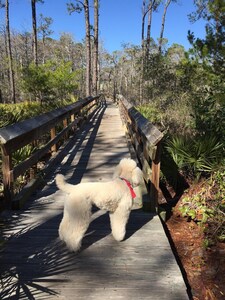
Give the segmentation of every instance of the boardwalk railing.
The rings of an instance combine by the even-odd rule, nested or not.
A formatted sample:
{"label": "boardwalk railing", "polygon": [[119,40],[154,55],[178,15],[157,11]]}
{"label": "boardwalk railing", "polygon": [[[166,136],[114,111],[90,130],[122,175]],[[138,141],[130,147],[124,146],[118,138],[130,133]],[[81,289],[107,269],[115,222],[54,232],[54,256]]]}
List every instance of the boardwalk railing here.
{"label": "boardwalk railing", "polygon": [[[2,164],[4,196],[4,202],[1,206],[9,208],[11,207],[13,203],[19,203],[19,199],[24,190],[31,190],[31,186],[35,184],[35,171],[37,168],[37,163],[45,156],[53,155],[57,151],[57,146],[62,140],[67,138],[69,134],[69,131],[75,131],[88,117],[101,100],[103,96],[98,96],[94,97],[90,97],[80,100],[75,103],[52,111],[36,117],[16,123],[0,129],[0,144],[2,152]],[[16,165],[13,165],[13,153],[18,150],[31,143],[33,150],[29,158]],[[25,189],[14,198],[14,184],[17,178],[26,172],[30,169],[29,179],[30,181]]]}
{"label": "boardwalk railing", "polygon": [[153,212],[157,211],[158,204],[159,188],[160,166],[160,143],[163,137],[163,133],[161,132],[131,105],[123,96],[119,95],[117,102],[119,105],[122,120],[125,126],[128,137],[131,141],[136,157],[141,165],[144,177],[149,194],[150,198],[148,203],[143,203],[144,208]]}

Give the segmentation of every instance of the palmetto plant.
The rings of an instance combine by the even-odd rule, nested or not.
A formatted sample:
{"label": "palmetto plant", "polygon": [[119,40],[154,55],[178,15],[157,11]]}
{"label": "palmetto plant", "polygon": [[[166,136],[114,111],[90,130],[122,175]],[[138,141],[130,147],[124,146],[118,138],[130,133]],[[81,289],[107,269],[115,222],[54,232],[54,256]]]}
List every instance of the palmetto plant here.
{"label": "palmetto plant", "polygon": [[187,172],[188,174],[198,178],[205,173],[209,173],[215,170],[220,164],[223,158],[223,144],[217,140],[217,138],[212,136],[208,136],[203,136],[189,138],[187,137],[175,137],[170,140],[166,145],[167,151],[171,154],[179,169]]}
{"label": "palmetto plant", "polygon": [[30,145],[28,145],[24,146],[25,147],[19,149],[13,153],[12,160],[14,165],[16,165],[22,162],[31,156],[31,155],[35,150],[35,148],[34,147]]}
{"label": "palmetto plant", "polygon": [[76,98],[67,99],[59,101],[60,100],[46,102],[42,104],[39,102],[25,102],[14,104],[0,104],[0,128],[3,127],[16,123],[23,120],[28,119],[55,109],[72,103],[76,101]]}

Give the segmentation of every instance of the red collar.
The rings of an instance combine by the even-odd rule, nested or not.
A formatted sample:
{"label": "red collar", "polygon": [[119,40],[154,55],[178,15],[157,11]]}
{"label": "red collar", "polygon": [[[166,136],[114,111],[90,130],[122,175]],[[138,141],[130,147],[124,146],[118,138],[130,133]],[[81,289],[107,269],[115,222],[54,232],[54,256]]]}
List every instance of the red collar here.
{"label": "red collar", "polygon": [[130,190],[131,196],[133,199],[136,197],[136,193],[135,193],[133,188],[130,182],[127,180],[123,178],[119,178],[124,181]]}

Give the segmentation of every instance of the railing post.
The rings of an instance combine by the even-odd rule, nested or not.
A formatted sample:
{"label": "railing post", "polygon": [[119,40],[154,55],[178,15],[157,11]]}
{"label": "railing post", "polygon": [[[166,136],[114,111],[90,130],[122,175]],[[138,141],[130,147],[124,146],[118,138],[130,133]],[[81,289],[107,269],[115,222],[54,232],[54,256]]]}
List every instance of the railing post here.
{"label": "railing post", "polygon": [[[50,132],[51,140],[55,138],[56,136],[56,130],[54,126],[53,128],[51,128]],[[57,151],[57,147],[55,143],[51,148],[51,152],[54,153]]]}
{"label": "railing post", "polygon": [[7,153],[4,148],[4,146],[1,147],[2,155],[2,167],[3,179],[4,197],[4,207],[9,209],[11,206],[13,195],[13,182],[10,175],[10,172],[12,168],[12,157],[11,153]]}
{"label": "railing post", "polygon": [[[33,165],[30,169],[30,180],[35,178],[35,177],[37,173],[37,164]],[[35,140],[32,142],[32,146],[34,147],[38,147],[38,142],[39,141]]]}
{"label": "railing post", "polygon": [[155,157],[152,161],[152,168],[151,166],[152,172],[151,176],[150,195],[150,211],[152,212],[156,212],[158,211],[158,207],[159,189],[160,171],[160,164],[161,148],[161,144],[160,141],[157,145]]}
{"label": "railing post", "polygon": [[[75,116],[73,113],[70,118],[71,122],[71,123],[75,121]],[[71,128],[73,132],[76,130],[76,127],[74,126]]]}
{"label": "railing post", "polygon": [[[67,118],[63,120],[63,128],[66,128],[68,126],[68,122]],[[65,133],[65,140],[68,139],[68,133]]]}

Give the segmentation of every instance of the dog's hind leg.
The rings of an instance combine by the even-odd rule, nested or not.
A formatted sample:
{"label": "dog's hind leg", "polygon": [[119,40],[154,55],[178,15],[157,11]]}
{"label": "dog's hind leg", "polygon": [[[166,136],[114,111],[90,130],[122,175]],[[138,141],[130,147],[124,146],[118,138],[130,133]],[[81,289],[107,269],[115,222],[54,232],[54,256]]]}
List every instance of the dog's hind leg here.
{"label": "dog's hind leg", "polygon": [[122,241],[124,239],[126,232],[126,226],[130,213],[130,207],[124,206],[123,203],[120,203],[115,212],[109,214],[110,216],[110,220],[112,232],[113,237],[118,241]]}
{"label": "dog's hind leg", "polygon": [[65,209],[64,212],[63,218],[59,226],[59,230],[58,231],[60,239],[63,241],[65,240],[65,236],[66,236],[69,224],[69,217]]}
{"label": "dog's hind leg", "polygon": [[88,228],[90,222],[91,221],[87,219],[82,221],[79,221],[79,225],[77,222],[71,222],[69,230],[67,235],[64,241],[65,241],[66,244],[68,249],[75,252],[79,250],[80,249],[83,237]]}
{"label": "dog's hind leg", "polygon": [[80,249],[82,240],[85,233],[88,228],[91,218],[91,204],[85,199],[83,203],[81,199],[81,203],[77,206],[67,204],[64,211],[64,216],[59,227],[59,233],[60,239],[64,241],[66,244],[69,250],[73,251],[77,251]]}

